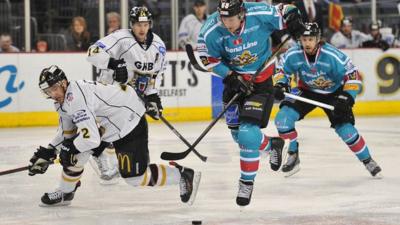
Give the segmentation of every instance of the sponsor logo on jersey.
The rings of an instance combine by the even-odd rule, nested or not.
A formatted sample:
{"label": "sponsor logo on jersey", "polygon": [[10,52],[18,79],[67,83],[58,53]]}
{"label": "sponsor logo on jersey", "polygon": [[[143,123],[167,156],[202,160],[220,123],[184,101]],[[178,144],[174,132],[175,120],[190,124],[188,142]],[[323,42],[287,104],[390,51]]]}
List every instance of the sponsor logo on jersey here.
{"label": "sponsor logo on jersey", "polygon": [[163,55],[167,54],[166,53],[166,48],[162,46],[159,47],[159,52]]}
{"label": "sponsor logo on jersey", "polygon": [[68,101],[72,101],[74,99],[73,94],[72,92],[68,92],[66,95],[67,102]]}
{"label": "sponsor logo on jersey", "polygon": [[251,54],[251,52],[247,50],[246,50],[239,56],[235,57],[232,61],[233,64],[235,65],[242,66],[254,63],[258,58],[255,54]]}
{"label": "sponsor logo on jersey", "polygon": [[209,59],[208,61],[208,57],[204,56],[200,56],[200,59],[203,65],[206,66],[210,64]]}
{"label": "sponsor logo on jersey", "polygon": [[247,42],[240,46],[238,46],[234,48],[230,48],[227,46],[225,46],[225,50],[229,53],[241,52],[242,51],[248,49],[257,45],[259,43],[256,41],[252,42]]}
{"label": "sponsor logo on jersey", "polygon": [[150,71],[153,70],[154,66],[155,65],[151,62],[143,62],[137,61],[133,64],[137,67],[136,68],[143,71],[146,70]]}
{"label": "sponsor logo on jersey", "polygon": [[86,110],[82,109],[83,110],[80,110],[73,114],[72,119],[75,124],[83,121],[91,119],[89,118],[91,117],[87,114]]}
{"label": "sponsor logo on jersey", "polygon": [[97,43],[96,41],[96,45],[99,47],[104,49],[105,47],[106,49],[106,44],[105,46],[102,42],[98,41]]}
{"label": "sponsor logo on jersey", "polygon": [[317,79],[306,81],[306,84],[311,87],[314,88],[322,90],[326,90],[329,89],[335,85],[335,83],[331,80],[323,76],[319,76]]}

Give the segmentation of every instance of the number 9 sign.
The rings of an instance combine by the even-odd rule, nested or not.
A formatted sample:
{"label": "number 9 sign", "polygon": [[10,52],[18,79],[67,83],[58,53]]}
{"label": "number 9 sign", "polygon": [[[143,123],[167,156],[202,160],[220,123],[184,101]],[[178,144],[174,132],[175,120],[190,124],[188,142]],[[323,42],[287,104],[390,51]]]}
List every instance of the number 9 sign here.
{"label": "number 9 sign", "polygon": [[378,82],[379,94],[387,95],[388,94],[393,94],[397,92],[397,91],[400,87],[400,60],[394,55],[384,55],[378,62],[376,67],[376,71],[378,76],[380,80],[380,82]]}

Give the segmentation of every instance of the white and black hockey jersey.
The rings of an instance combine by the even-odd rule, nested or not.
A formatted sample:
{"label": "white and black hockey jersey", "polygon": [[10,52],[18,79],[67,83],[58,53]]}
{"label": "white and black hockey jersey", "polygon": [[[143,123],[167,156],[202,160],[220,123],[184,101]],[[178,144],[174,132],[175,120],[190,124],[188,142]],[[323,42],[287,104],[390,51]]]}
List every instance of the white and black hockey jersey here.
{"label": "white and black hockey jersey", "polygon": [[199,20],[194,14],[190,14],[186,16],[185,16],[182,21],[179,27],[178,34],[178,39],[179,47],[183,49],[185,49],[185,45],[187,44],[191,44],[194,50],[197,46],[197,42],[198,38],[201,28],[205,21],[205,19],[201,20]]}
{"label": "white and black hockey jersey", "polygon": [[[100,141],[113,142],[122,138],[134,129],[137,125],[145,112],[144,104],[139,98],[133,88],[128,85],[108,85],[91,81],[80,80],[70,82],[67,88],[63,105],[56,103],[54,104],[59,115],[59,127],[57,135],[50,144],[54,146],[58,145],[65,138],[70,138],[75,132],[79,134],[74,140],[74,144],[80,152],[91,150],[99,146]],[[99,130],[101,130],[101,136]]]}
{"label": "white and black hockey jersey", "polygon": [[107,68],[110,58],[125,60],[128,72],[128,82],[131,82],[135,75],[148,75],[153,78],[145,91],[145,95],[157,93],[162,79],[162,75],[166,68],[166,62],[165,58],[166,54],[166,48],[164,43],[159,36],[153,33],[149,32],[146,43],[142,44],[138,43],[130,29],[120,29],[99,40],[89,48],[87,60],[96,67],[102,70],[99,81],[105,83],[110,84],[114,83],[112,75],[113,76],[114,71]]}

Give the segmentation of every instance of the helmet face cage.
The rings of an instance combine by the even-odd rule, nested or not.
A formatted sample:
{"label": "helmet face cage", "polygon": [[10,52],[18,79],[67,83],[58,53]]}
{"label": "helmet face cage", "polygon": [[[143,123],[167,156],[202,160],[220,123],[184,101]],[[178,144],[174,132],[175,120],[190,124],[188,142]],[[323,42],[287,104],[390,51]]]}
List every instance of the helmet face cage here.
{"label": "helmet face cage", "polygon": [[39,82],[39,86],[42,92],[48,97],[48,94],[45,93],[45,89],[47,89],[60,82],[63,80],[67,80],[67,79],[64,72],[57,66],[55,65],[53,65],[49,67],[42,70],[41,74],[40,72]]}
{"label": "helmet face cage", "polygon": [[218,11],[221,17],[231,17],[237,15],[238,15],[244,12],[243,0],[220,0],[219,4],[218,5]]}
{"label": "helmet face cage", "polygon": [[148,22],[150,23],[150,27],[152,27],[152,15],[150,12],[146,7],[142,6],[143,7],[133,7],[130,11],[129,15],[130,25],[132,26],[137,22]]}

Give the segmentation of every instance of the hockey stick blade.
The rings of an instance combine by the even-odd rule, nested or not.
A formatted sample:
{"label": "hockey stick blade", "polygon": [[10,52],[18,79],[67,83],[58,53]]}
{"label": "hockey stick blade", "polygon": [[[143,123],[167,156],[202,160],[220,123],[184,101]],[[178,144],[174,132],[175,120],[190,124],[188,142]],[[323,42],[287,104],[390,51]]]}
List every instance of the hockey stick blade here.
{"label": "hockey stick blade", "polygon": [[[162,115],[160,117],[161,121],[165,123],[168,128],[179,138],[184,142],[187,147],[191,147],[191,145],[169,122],[170,121],[166,120]],[[200,154],[197,150],[193,148],[193,152],[204,162],[208,161],[207,160],[207,157]],[[162,155],[161,158],[163,159]]]}
{"label": "hockey stick blade", "polygon": [[203,72],[211,72],[207,70],[200,66],[194,54],[194,51],[192,45],[188,44],[185,47],[186,52],[188,56],[190,62],[195,69],[200,71]]}
{"label": "hockey stick blade", "polygon": [[202,133],[192,145],[186,150],[182,152],[163,152],[160,157],[164,160],[180,160],[184,158],[191,152],[210,130],[224,114],[229,107],[237,99],[238,99],[241,94],[237,93],[232,98],[225,106],[223,109],[216,118],[213,119],[213,120]]}

